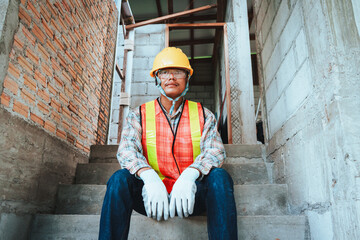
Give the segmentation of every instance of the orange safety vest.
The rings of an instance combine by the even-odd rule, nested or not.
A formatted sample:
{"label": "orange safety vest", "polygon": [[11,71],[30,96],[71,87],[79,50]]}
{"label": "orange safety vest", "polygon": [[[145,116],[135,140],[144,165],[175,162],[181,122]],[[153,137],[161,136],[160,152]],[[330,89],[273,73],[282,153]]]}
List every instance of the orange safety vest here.
{"label": "orange safety vest", "polygon": [[157,99],[146,103],[140,106],[142,131],[142,143],[144,154],[149,164],[157,173],[166,187],[169,194],[175,182],[186,168],[193,163],[196,158],[200,153],[200,141],[204,125],[204,112],[202,104],[186,100],[183,106],[180,119],[177,128],[173,131],[168,120]]}

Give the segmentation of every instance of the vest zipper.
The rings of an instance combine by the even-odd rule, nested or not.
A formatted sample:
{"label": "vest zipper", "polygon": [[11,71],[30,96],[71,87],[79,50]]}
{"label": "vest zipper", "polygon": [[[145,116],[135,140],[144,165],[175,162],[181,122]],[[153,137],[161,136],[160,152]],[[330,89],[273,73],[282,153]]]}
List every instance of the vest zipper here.
{"label": "vest zipper", "polygon": [[186,103],[186,99],[185,102],[183,104],[180,117],[178,122],[176,126],[175,133],[174,132],[172,128],[171,124],[162,106],[159,101],[159,98],[157,98],[158,103],[164,114],[168,122],[170,128],[173,134],[174,140],[173,139],[172,150],[172,154],[177,168],[180,176],[181,174],[181,172],[178,164],[174,154],[174,148],[176,137],[178,127],[180,123],[183,112],[184,107]]}

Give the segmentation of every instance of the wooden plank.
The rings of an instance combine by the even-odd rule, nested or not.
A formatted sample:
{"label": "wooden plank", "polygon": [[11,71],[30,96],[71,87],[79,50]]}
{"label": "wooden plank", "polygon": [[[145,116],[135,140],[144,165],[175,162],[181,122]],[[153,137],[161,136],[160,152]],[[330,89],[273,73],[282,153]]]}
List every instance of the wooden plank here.
{"label": "wooden plank", "polygon": [[231,111],[231,91],[229,65],[229,59],[228,46],[227,29],[227,25],[225,24],[223,29],[224,35],[223,34],[224,42],[224,48],[225,72],[226,92],[227,112],[227,118],[228,136],[228,144],[232,144],[232,130]]}
{"label": "wooden plank", "polygon": [[166,24],[165,29],[165,47],[169,47],[169,29],[168,24]]}
{"label": "wooden plank", "polygon": [[[120,105],[119,110],[119,119],[118,130],[117,143],[120,143],[122,130],[123,126],[124,107],[123,105]],[[126,91],[125,90],[126,72],[126,67],[128,51],[130,50],[125,49],[124,52],[123,65],[123,69],[124,77],[121,82],[121,93]],[[129,33],[128,31],[124,39],[128,39],[129,37]]]}
{"label": "wooden plank", "polygon": [[124,79],[125,77],[123,73],[117,63],[116,64],[116,70],[118,73],[121,79]]}
{"label": "wooden plank", "polygon": [[[205,15],[200,15],[192,16],[180,17],[169,20],[170,23],[177,23],[188,22],[205,21],[209,21],[216,20],[217,16],[216,14],[207,14]],[[149,20],[150,19],[137,19],[137,23],[138,23]]]}
{"label": "wooden plank", "polygon": [[170,30],[172,29],[170,28],[183,29],[200,29],[217,28],[222,29],[223,27],[226,23],[221,22],[218,22],[214,23],[205,23],[181,24],[168,24]]}
{"label": "wooden plank", "polygon": [[198,12],[203,11],[217,7],[216,6],[216,4],[212,4],[214,5],[208,5],[194,9],[190,10],[183,11],[181,12],[168,15],[152,19],[138,23],[134,24],[127,25],[126,28],[127,30],[150,24],[161,22],[165,20],[167,20],[182,16],[187,15]]}

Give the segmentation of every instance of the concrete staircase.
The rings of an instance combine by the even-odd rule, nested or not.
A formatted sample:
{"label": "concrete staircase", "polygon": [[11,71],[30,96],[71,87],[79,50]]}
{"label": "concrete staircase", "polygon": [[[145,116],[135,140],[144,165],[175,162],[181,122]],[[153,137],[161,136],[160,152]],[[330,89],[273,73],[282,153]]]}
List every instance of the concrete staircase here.
{"label": "concrete staircase", "polygon": [[[238,219],[238,233],[239,239],[254,240],[302,240],[307,239],[306,232],[306,221],[305,216],[297,216],[289,215],[287,196],[287,186],[280,184],[271,184],[271,170],[268,170],[262,156],[262,145],[226,145],[227,157],[226,163],[223,167],[233,176]],[[120,168],[116,158],[117,146],[110,145],[106,146],[92,146],[89,164],[78,164],[76,175],[76,185],[59,185],[55,214],[51,215],[36,214],[33,224],[30,239],[34,240],[49,239],[70,239],[83,240],[97,239],[102,201],[106,191],[106,182],[115,171]],[[207,233],[206,216],[192,217],[184,219],[176,218],[159,222],[138,214],[134,211],[131,221],[129,239],[207,239]]]}

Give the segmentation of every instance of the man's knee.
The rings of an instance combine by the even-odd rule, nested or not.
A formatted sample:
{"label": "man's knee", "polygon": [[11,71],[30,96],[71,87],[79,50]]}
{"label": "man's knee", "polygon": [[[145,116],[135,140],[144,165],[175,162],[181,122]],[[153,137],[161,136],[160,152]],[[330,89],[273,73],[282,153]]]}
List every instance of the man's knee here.
{"label": "man's knee", "polygon": [[221,168],[213,168],[210,172],[208,176],[208,180],[209,188],[229,187],[233,188],[233,181],[230,175],[225,169]]}
{"label": "man's knee", "polygon": [[108,188],[111,187],[117,187],[115,188],[123,187],[127,187],[128,185],[129,180],[132,176],[128,170],[126,169],[121,169],[117,171],[110,177],[110,178],[107,183]]}

